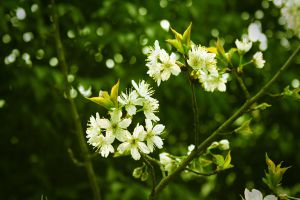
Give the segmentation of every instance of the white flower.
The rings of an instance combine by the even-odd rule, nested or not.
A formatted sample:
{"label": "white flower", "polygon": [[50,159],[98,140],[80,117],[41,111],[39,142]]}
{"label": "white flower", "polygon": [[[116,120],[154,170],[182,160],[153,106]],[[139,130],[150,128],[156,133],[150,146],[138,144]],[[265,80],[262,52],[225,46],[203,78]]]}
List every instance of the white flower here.
{"label": "white flower", "polygon": [[163,167],[163,169],[169,173],[173,171],[171,170],[173,170],[175,166],[175,161],[169,156],[171,155],[165,152],[164,152],[159,154],[159,158],[160,162]]}
{"label": "white flower", "polygon": [[265,34],[261,32],[261,23],[258,21],[251,23],[248,28],[248,38],[253,42],[259,42],[260,44],[259,46],[260,50],[265,51],[267,48],[267,38]]}
{"label": "white flower", "polygon": [[88,123],[88,127],[86,131],[87,135],[86,137],[89,138],[88,143],[91,143],[89,144],[94,145],[91,138],[93,138],[93,137],[101,134],[101,129],[100,122],[99,124],[100,118],[99,113],[96,113],[96,117],[92,116],[91,116],[89,121]]}
{"label": "white flower", "polygon": [[163,147],[163,142],[160,136],[162,133],[165,127],[164,125],[160,124],[158,124],[154,126],[153,125],[151,121],[152,120],[147,119],[145,120],[146,126],[146,134],[145,139],[147,143],[148,149],[151,151],[149,152],[153,152],[155,146],[160,149]]}
{"label": "white flower", "polygon": [[243,54],[247,52],[251,49],[252,45],[252,42],[248,39],[250,38],[244,37],[243,37],[242,41],[238,41],[240,40],[236,39],[235,43],[237,47],[239,52]]}
{"label": "white flower", "polygon": [[150,47],[150,50],[148,56],[146,60],[147,61],[146,65],[148,68],[147,74],[151,77],[157,82],[158,86],[160,85],[161,81],[165,81],[169,79],[171,74],[177,76],[181,71],[180,67],[176,64],[177,58],[176,60],[176,55],[172,52],[170,56],[164,49],[161,49],[157,40],[156,39],[154,46],[154,48]]}
{"label": "white flower", "polygon": [[78,88],[78,89],[82,96],[83,95],[85,97],[89,97],[92,95],[91,88],[92,90],[91,86],[87,89],[85,89],[83,85],[79,85]]}
{"label": "white flower", "polygon": [[283,4],[278,6],[282,6],[281,10],[281,14],[287,28],[291,30],[295,33],[296,36],[300,38],[300,1],[298,0],[287,0],[281,3]]}
{"label": "white flower", "polygon": [[146,154],[150,153],[149,149],[148,148],[144,142],[145,134],[146,134],[143,126],[142,126],[138,124],[137,125],[134,130],[132,135],[129,133],[126,134],[126,137],[123,143],[120,144],[117,149],[122,154],[126,151],[130,151],[131,155],[134,160],[139,160],[141,156],[140,153],[141,152]]}
{"label": "white flower", "polygon": [[253,61],[257,68],[261,68],[260,69],[264,67],[265,61],[263,58],[263,56],[262,52],[256,52],[253,56]]}
{"label": "white flower", "polygon": [[132,79],[132,84],[134,88],[140,96],[147,99],[148,98],[150,98],[153,93],[153,91],[149,84],[147,83],[143,80],[138,83],[138,84],[133,80]]}
{"label": "white flower", "polygon": [[228,74],[218,75],[220,74],[207,74],[203,72],[200,76],[199,79],[200,83],[202,83],[203,88],[207,91],[212,92],[217,89],[218,90],[222,92],[226,91],[226,83],[228,78]]}
{"label": "white flower", "polygon": [[107,133],[105,137],[102,135],[96,136],[93,140],[93,141],[95,145],[92,146],[95,146],[97,148],[102,157],[106,157],[110,154],[108,153],[114,153],[114,149],[112,145],[111,145],[114,141],[115,137],[112,135],[108,134]]}
{"label": "white flower", "polygon": [[195,145],[193,144],[192,144],[188,146],[188,150],[187,155],[188,155],[195,149]]}
{"label": "white flower", "polygon": [[214,73],[217,69],[216,62],[217,64],[217,62],[215,58],[216,54],[214,53],[209,53],[206,48],[199,45],[199,46],[194,45],[190,51],[189,49],[188,55],[188,59],[187,61],[190,66],[195,70],[208,71]]}
{"label": "white flower", "polygon": [[262,193],[258,190],[254,189],[253,188],[251,192],[246,188],[244,193],[245,197],[245,200],[278,200],[276,199],[278,198],[273,195],[269,195],[264,198],[263,199]]}
{"label": "white flower", "polygon": [[154,121],[158,121],[160,120],[154,113],[158,111],[158,109],[159,105],[158,100],[155,99],[150,97],[150,98],[144,100],[142,104],[143,108],[143,111],[146,118],[151,120]]}
{"label": "white flower", "polygon": [[131,123],[131,119],[129,118],[121,119],[122,113],[122,111],[118,109],[116,109],[110,112],[111,118],[110,120],[104,118],[99,120],[99,123],[102,128],[106,129],[106,134],[108,134],[112,135],[118,139],[119,141],[123,141],[128,131],[126,130]]}
{"label": "white flower", "polygon": [[111,151],[112,154],[114,151],[114,149],[112,145],[111,145],[114,141],[115,137],[107,133],[106,132],[106,136],[102,135],[101,128],[100,118],[99,113],[96,113],[96,117],[92,116],[90,118],[88,125],[89,126],[86,131],[88,140],[89,145],[90,144],[98,150],[102,157],[107,157]]}
{"label": "white flower", "polygon": [[125,109],[130,116],[135,115],[136,113],[136,106],[139,105],[141,106],[142,104],[143,99],[142,98],[138,98],[138,95],[135,89],[128,94],[122,93],[119,97],[118,95],[118,100],[122,106],[125,106]]}

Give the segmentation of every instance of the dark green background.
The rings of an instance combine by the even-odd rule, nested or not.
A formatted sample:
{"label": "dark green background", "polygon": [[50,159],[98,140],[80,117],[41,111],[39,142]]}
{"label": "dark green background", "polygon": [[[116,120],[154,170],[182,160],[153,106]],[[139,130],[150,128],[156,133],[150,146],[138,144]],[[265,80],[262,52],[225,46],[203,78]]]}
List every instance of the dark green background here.
{"label": "dark green background", "polygon": [[[188,82],[184,76],[173,77],[158,88],[153,80],[146,76],[145,56],[142,52],[143,41],[148,40],[147,45],[152,45],[157,38],[164,48],[171,48],[164,44],[164,40],[174,36],[161,28],[160,23],[162,19],[168,20],[173,28],[181,32],[193,21],[191,38],[195,43],[205,45],[213,44],[216,38],[211,35],[211,29],[219,30],[219,37],[225,39],[225,49],[234,47],[234,40],[246,32],[249,24],[255,20],[255,10],[261,10],[265,13],[262,22],[264,32],[268,32],[268,50],[263,54],[267,61],[264,69],[258,70],[250,65],[245,71],[246,82],[252,95],[268,80],[285,61],[299,42],[297,38],[289,38],[291,49],[283,48],[280,43],[284,35],[284,27],[278,25],[279,10],[270,3],[267,9],[262,8],[262,1],[219,0],[179,1],[172,0],[150,1],[125,0],[119,1],[115,0],[67,1],[57,1],[59,13],[62,39],[71,73],[75,75],[74,88],[80,83],[93,86],[93,94],[96,95],[100,89],[108,90],[120,78],[122,91],[130,85],[131,80],[146,79],[156,90],[156,97],[160,102],[160,119],[166,126],[167,132],[164,137],[164,150],[176,155],[186,154],[187,145],[193,143],[191,97]],[[0,110],[0,147],[1,151],[0,172],[0,199],[40,199],[42,194],[50,199],[93,199],[84,169],[74,166],[66,150],[70,147],[78,156],[78,146],[68,103],[63,96],[63,78],[59,67],[50,67],[49,58],[57,56],[51,25],[49,5],[47,1],[31,0],[25,1],[7,0],[0,2],[0,37],[8,33],[12,39],[8,45],[0,41],[0,98],[7,102]],[[284,160],[284,166],[292,165],[284,177],[283,185],[291,195],[300,196],[300,158],[298,154],[300,148],[299,125],[299,102],[286,98],[275,98],[265,97],[259,102],[269,102],[272,107],[256,116],[253,121],[254,134],[248,137],[235,135],[229,137],[232,153],[232,162],[235,167],[216,176],[185,181],[178,177],[160,196],[160,199],[209,199],[239,199],[245,187],[261,189],[265,193],[271,193],[262,182],[265,167],[265,151],[277,163]],[[132,170],[141,164],[127,157],[114,159],[110,156],[106,159],[99,156],[93,161],[104,199],[144,199],[150,190],[150,182],[140,182],[131,176]],[[232,114],[233,110],[243,103],[244,98],[235,80],[228,82],[226,93],[208,93],[199,88],[197,92],[200,114],[202,139],[209,135],[215,128]],[[75,99],[84,128],[91,114],[98,112],[105,114],[105,110],[79,96]],[[272,88],[271,92],[278,93],[294,79],[299,78],[299,55],[291,67]],[[22,54],[26,52],[31,55],[32,66],[26,65],[20,55],[13,64],[6,65],[3,60],[14,49],[18,49]],[[18,7],[23,7],[26,11],[26,19],[20,21],[18,27],[14,27],[10,21]],[[106,59],[113,59],[116,53],[122,54],[123,62],[110,69],[105,66]],[[28,43],[24,42],[22,36],[24,32],[32,32],[35,38]],[[39,48],[45,50],[45,56],[40,60],[35,57]],[[31,13],[31,7],[34,3],[40,7],[37,12]],[[66,35],[69,30],[73,31],[76,37],[71,39]],[[241,16],[244,11],[250,15],[249,19],[243,20]],[[103,33],[102,37],[96,34],[98,27],[102,27]],[[90,34],[80,34],[84,28],[90,30]],[[249,56],[258,49],[255,45]],[[99,55],[96,62],[95,54]],[[146,10],[146,15],[140,15]]]}

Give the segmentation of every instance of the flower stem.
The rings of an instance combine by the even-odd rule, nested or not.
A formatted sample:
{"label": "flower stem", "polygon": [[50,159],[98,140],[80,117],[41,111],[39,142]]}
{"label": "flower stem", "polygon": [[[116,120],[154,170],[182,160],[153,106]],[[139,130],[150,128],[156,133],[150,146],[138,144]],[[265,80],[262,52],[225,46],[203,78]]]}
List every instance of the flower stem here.
{"label": "flower stem", "polygon": [[242,78],[240,77],[235,68],[232,68],[233,73],[237,80],[240,86],[243,91],[246,98],[246,99],[250,99],[251,96]]}
{"label": "flower stem", "polygon": [[256,102],[259,98],[263,96],[264,94],[270,87],[283,73],[288,67],[299,52],[300,50],[300,44],[297,48],[288,59],[285,63],[275,74],[254,96],[247,100],[246,101],[240,108],[233,113],[229,119],[228,119],[222,124],[205,140],[196,148],[191,153],[188,157],[186,157],[174,171],[166,177],[161,180],[158,184],[155,189],[154,194],[151,193],[152,196],[156,197],[177,175],[185,169],[187,165],[207,148],[215,138],[234,122],[235,120],[243,114],[250,108],[252,104]]}
{"label": "flower stem", "polygon": [[194,122],[194,136],[195,146],[198,146],[199,142],[199,135],[198,137],[199,131],[199,114],[197,102],[195,87],[195,84],[191,78],[189,76],[189,81],[191,89],[192,95],[192,104],[193,108]]}
{"label": "flower stem", "polygon": [[53,24],[54,34],[57,51],[59,61],[63,74],[66,90],[66,95],[70,105],[71,113],[75,127],[76,131],[75,131],[77,139],[79,143],[79,147],[82,154],[84,160],[83,163],[89,179],[90,185],[92,189],[94,197],[95,200],[101,200],[100,190],[96,179],[96,175],[94,171],[93,165],[90,158],[89,157],[89,152],[85,139],[83,129],[81,122],[76,105],[74,101],[71,97],[69,93],[71,86],[67,79],[68,73],[68,66],[66,62],[65,54],[63,46],[61,40],[59,26],[58,17],[55,6],[55,2],[56,1],[52,0],[53,18]]}

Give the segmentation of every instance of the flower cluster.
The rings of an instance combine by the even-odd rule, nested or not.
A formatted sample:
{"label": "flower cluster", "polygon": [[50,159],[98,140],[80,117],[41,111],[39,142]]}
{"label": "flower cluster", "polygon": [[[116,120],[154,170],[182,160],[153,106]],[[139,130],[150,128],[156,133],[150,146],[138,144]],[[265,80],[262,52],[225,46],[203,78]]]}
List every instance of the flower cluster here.
{"label": "flower cluster", "polygon": [[[117,98],[117,106],[112,107],[108,112],[109,118],[100,117],[99,113],[96,113],[96,116],[91,116],[88,125],[86,132],[87,133],[88,143],[97,149],[101,156],[106,157],[111,153],[115,153],[115,148],[119,154],[131,154],[134,160],[139,160],[141,156],[141,153],[148,154],[154,151],[154,147],[162,148],[163,144],[163,141],[160,136],[164,130],[164,125],[155,123],[160,120],[155,114],[158,110],[159,105],[157,100],[152,97],[153,91],[149,84],[144,81],[140,81],[138,84],[132,80],[133,89],[132,87],[127,93],[122,93]],[[134,126],[132,133],[129,130],[134,120],[134,116],[139,112],[143,112],[145,119],[145,126],[138,123]],[[115,141],[118,143],[116,148]]]}
{"label": "flower cluster", "polygon": [[205,90],[211,92],[218,90],[222,92],[226,91],[226,84],[228,76],[228,74],[222,72],[218,69],[217,64],[216,55],[217,54],[208,52],[208,51],[204,46],[198,45],[194,45],[188,53],[188,58],[187,62],[192,69],[192,73],[199,81],[202,85]]}
{"label": "flower cluster", "polygon": [[156,39],[154,46],[155,47],[150,47],[150,50],[148,54],[147,61],[146,65],[148,68],[147,74],[151,77],[157,82],[158,86],[160,85],[161,81],[165,81],[169,79],[171,75],[172,74],[176,76],[181,72],[181,71],[180,67],[176,64],[177,58],[176,60],[176,56],[174,53],[168,54],[165,50],[160,48],[159,43]]}
{"label": "flower cluster", "polygon": [[293,31],[296,36],[300,38],[300,1],[298,0],[283,0],[279,1],[274,1],[274,4],[279,7],[281,7],[281,14],[287,28]]}

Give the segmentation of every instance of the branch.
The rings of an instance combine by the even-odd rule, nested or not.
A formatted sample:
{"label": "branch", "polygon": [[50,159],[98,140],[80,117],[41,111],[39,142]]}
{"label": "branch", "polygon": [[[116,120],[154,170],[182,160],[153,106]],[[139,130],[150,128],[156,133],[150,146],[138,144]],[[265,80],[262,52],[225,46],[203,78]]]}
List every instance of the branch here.
{"label": "branch", "polygon": [[68,66],[66,60],[65,54],[60,35],[59,25],[57,12],[56,11],[55,2],[56,1],[52,0],[52,8],[53,26],[55,41],[59,62],[63,73],[66,90],[66,95],[70,105],[71,110],[71,114],[73,118],[73,121],[75,125],[77,139],[79,143],[80,150],[83,155],[84,159],[84,166],[87,172],[90,184],[92,188],[94,197],[95,200],[101,200],[100,191],[99,187],[98,186],[92,162],[89,158],[89,151],[85,140],[84,133],[79,115],[77,109],[76,105],[74,101],[71,97],[69,92],[71,88],[71,84],[69,83],[67,79],[68,75]]}
{"label": "branch", "polygon": [[184,159],[178,167],[168,176],[162,179],[156,187],[153,195],[155,197],[181,172],[185,169],[188,164],[208,147],[215,138],[228,127],[239,117],[249,109],[252,104],[256,102],[259,98],[263,96],[263,95],[288,67],[296,56],[300,50],[300,44],[297,48],[284,64],[268,82],[252,97],[243,104],[238,110],[233,113],[231,117],[222,124],[205,140],[193,151],[191,153],[188,157]]}

